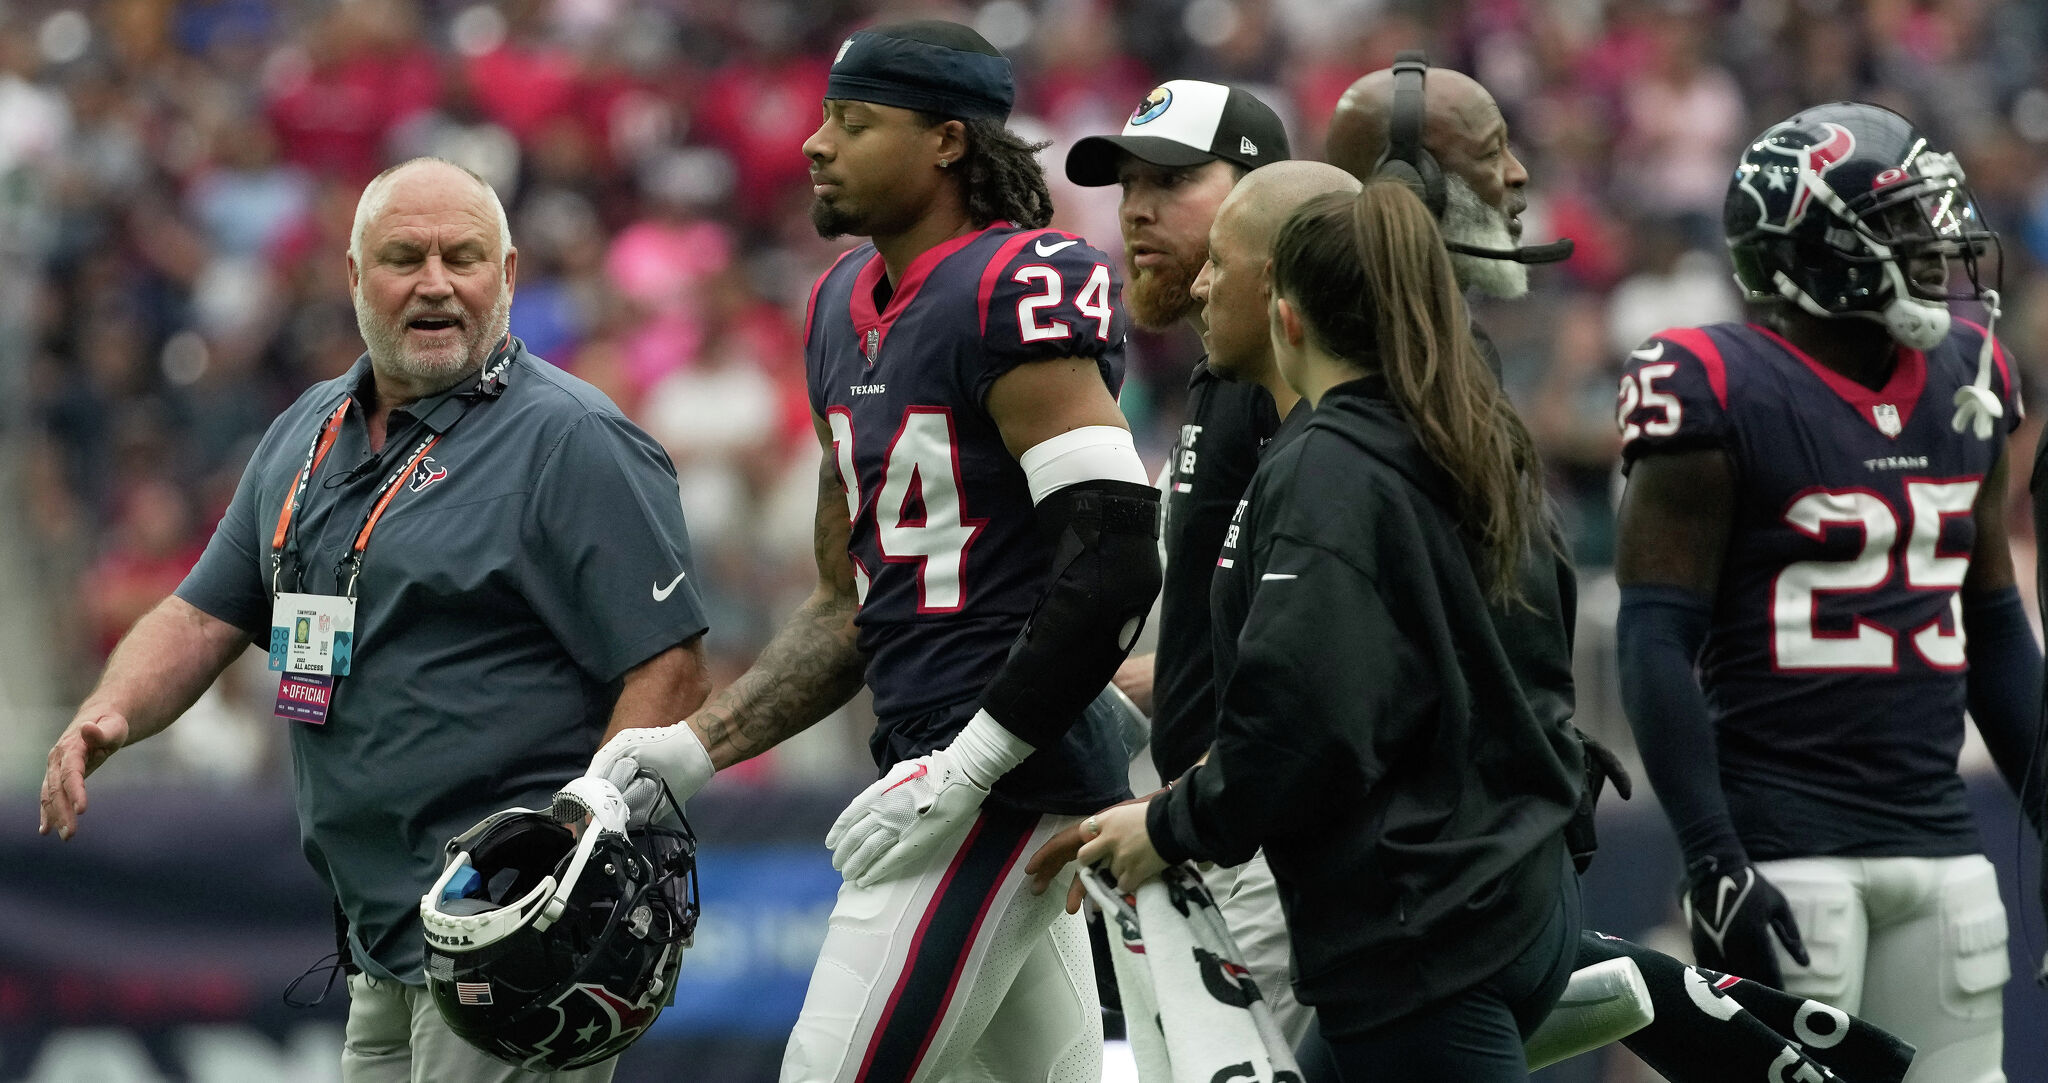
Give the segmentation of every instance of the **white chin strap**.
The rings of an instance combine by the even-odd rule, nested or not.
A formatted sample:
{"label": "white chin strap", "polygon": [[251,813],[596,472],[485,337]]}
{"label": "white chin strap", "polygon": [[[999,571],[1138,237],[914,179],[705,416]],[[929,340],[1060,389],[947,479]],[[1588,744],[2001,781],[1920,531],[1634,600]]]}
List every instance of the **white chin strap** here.
{"label": "white chin strap", "polygon": [[2003,404],[1990,389],[1995,347],[1995,327],[2000,314],[1999,298],[1996,290],[1982,290],[1982,299],[1987,311],[1987,321],[1978,359],[1978,370],[1974,382],[1958,389],[1953,400],[1957,408],[1951,424],[1955,432],[1963,432],[1968,425],[1979,440],[1993,439],[1997,421],[2004,417]]}
{"label": "white chin strap", "polygon": [[1951,323],[1951,314],[1944,304],[1916,298],[1896,295],[1883,309],[1883,322],[1894,340],[1913,349],[1924,351],[1939,345],[1947,336]]}

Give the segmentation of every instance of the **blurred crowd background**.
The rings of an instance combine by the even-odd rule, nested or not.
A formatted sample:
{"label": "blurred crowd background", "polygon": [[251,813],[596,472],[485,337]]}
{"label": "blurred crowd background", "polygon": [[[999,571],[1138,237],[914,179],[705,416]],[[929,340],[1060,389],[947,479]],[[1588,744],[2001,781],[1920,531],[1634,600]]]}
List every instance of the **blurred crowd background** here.
{"label": "blurred crowd background", "polygon": [[[512,327],[534,351],[600,386],[667,448],[679,471],[720,682],[738,673],[808,589],[817,455],[802,381],[801,322],[810,283],[846,245],[813,235],[801,142],[815,127],[830,57],[853,27],[933,14],[971,23],[1014,60],[1019,92],[1013,127],[1041,141],[1061,225],[1118,254],[1115,189],[1074,189],[1060,168],[1074,139],[1116,130],[1153,84],[1181,76],[1244,84],[1282,113],[1299,157],[1320,157],[1327,116],[1347,84],[1411,46],[1479,78],[1498,98],[1531,178],[1527,238],[1576,237],[1573,259],[1532,273],[1533,297],[1477,311],[1503,351],[1507,383],[1539,441],[1581,571],[1580,725],[1631,748],[1612,688],[1614,389],[1626,353],[1657,329],[1739,316],[1717,223],[1728,174],[1742,145],[1762,128],[1806,105],[1852,97],[1896,107],[1962,158],[1989,223],[2003,234],[2001,337],[2039,387],[2048,334],[2048,3],[1986,0],[1004,0],[946,5],[800,0],[0,0],[0,808],[9,814],[0,857],[0,1080],[328,1079],[340,1033],[333,1003],[314,1042],[274,993],[328,943],[326,904],[295,852],[273,680],[254,651],[184,721],[95,778],[95,828],[68,848],[26,834],[47,748],[125,627],[178,583],[198,554],[266,424],[308,385],[341,373],[360,353],[343,256],[360,186],[390,162],[431,153],[469,164],[503,195],[521,256]],[[706,932],[686,969],[692,990],[666,1018],[686,1045],[647,1044],[636,1079],[673,1078],[672,1064],[716,1065],[719,1079],[770,1079],[837,883],[815,840],[871,766],[858,702],[832,722],[719,779],[691,809],[707,841]],[[1662,818],[1644,795],[1602,807],[1605,857],[1587,879],[1589,915],[1610,930],[1685,951],[1666,929],[1678,863]],[[1199,342],[1178,330],[1134,336],[1122,405],[1155,469],[1170,446]],[[2007,907],[2033,898],[2008,797],[1978,774],[1988,849],[2007,877]],[[2023,583],[2032,579],[2030,424],[2015,441],[2011,533]],[[268,1067],[161,1075],[178,1054],[194,1065],[230,1050]],[[2042,1064],[2035,1027],[2008,1028],[2009,1064]],[[2040,957],[2031,900],[2015,917],[2015,958]],[[252,1021],[269,1040],[239,1030],[165,1029],[170,1019]],[[2008,986],[2008,1018],[2040,1018],[2032,985]],[[1544,1077],[1588,1081],[1597,1066],[1583,1057]],[[1611,1057],[1602,1083],[1644,1077]]]}
{"label": "blurred crowd background", "polygon": [[[2048,356],[2048,7],[1986,0],[1011,0],[948,6],[777,0],[188,0],[112,0],[88,4],[0,2],[0,445],[7,553],[0,669],[23,755],[8,784],[38,777],[42,752],[126,625],[180,581],[226,503],[247,454],[272,416],[309,384],[339,374],[360,352],[342,258],[359,187],[385,164],[424,153],[471,165],[504,196],[522,259],[511,324],[533,350],[601,387],[668,448],[680,474],[721,681],[742,669],[807,588],[816,448],[802,385],[801,324],[809,284],[845,245],[813,235],[801,141],[815,128],[829,59],[848,30],[867,22],[936,13],[973,24],[1016,63],[1016,128],[1042,141],[1062,225],[1117,253],[1115,191],[1067,185],[1060,164],[1076,137],[1115,130],[1156,81],[1191,76],[1250,86],[1287,119],[1297,157],[1320,157],[1326,117],[1346,85],[1409,46],[1478,77],[1498,98],[1532,178],[1528,237],[1574,236],[1578,254],[1533,276],[1535,297],[1480,308],[1506,359],[1508,383],[1538,437],[1597,609],[1601,570],[1611,561],[1615,380],[1625,353],[1658,328],[1733,318],[1740,312],[1719,240],[1719,209],[1734,156],[1759,129],[1806,104],[1851,97],[1892,105],[1961,156],[1990,223],[2003,233],[2004,339],[2022,361]],[[164,769],[269,786],[286,778],[259,660],[164,741]],[[1171,441],[1197,340],[1179,331],[1134,337],[1123,406],[1155,467]],[[866,770],[857,710],[828,736],[750,767],[765,781]],[[2029,559],[2027,504],[2015,500],[2013,529]]]}

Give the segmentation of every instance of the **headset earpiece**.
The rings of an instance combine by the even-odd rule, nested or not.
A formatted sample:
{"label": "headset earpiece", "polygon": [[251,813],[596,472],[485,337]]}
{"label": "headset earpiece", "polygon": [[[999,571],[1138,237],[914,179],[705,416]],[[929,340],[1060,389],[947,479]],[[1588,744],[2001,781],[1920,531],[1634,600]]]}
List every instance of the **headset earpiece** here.
{"label": "headset earpiece", "polygon": [[1428,64],[1425,54],[1418,50],[1407,50],[1398,54],[1392,68],[1394,85],[1386,150],[1375,164],[1374,175],[1394,178],[1410,186],[1422,200],[1433,216],[1441,219],[1447,203],[1445,181],[1439,164],[1421,143],[1425,111],[1425,81]]}

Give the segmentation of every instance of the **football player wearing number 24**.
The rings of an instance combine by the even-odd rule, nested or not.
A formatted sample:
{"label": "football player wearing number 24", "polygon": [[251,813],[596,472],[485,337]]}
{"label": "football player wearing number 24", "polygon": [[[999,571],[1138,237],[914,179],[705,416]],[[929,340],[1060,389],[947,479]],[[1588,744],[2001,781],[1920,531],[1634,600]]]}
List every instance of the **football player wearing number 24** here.
{"label": "football player wearing number 24", "polygon": [[[1810,108],[1766,130],[1744,153],[1728,192],[1724,226],[1756,322],[1664,331],[1632,354],[1620,387],[1619,419],[1629,480],[1619,516],[1620,648],[1624,700],[1649,774],[1688,860],[1683,904],[1699,962],[1832,1004],[1897,1034],[1919,1048],[1907,1083],[2001,1081],[2001,988],[2008,974],[2006,918],[1991,865],[1981,854],[1957,765],[1966,706],[2038,832],[2042,791],[2028,781],[2043,666],[2018,595],[2005,530],[2006,437],[2020,417],[2014,367],[1995,338],[1997,293],[1982,286],[1977,259],[1991,243],[1953,156],[1935,151],[1904,117],[1873,105],[1838,103]],[[1949,313],[1952,264],[1991,316],[1985,328]]]}
{"label": "football player wearing number 24", "polygon": [[843,44],[829,74],[821,127],[803,144],[814,182],[813,220],[822,236],[867,236],[814,286],[807,320],[806,373],[823,460],[816,525],[819,586],[748,671],[682,725],[605,746],[589,770],[611,777],[625,760],[659,773],[685,799],[717,769],[756,754],[818,721],[867,683],[879,722],[871,743],[882,777],[853,800],[826,838],[845,880],[780,1074],[784,1082],[961,1078],[1092,1082],[1100,1077],[1100,1014],[1084,926],[1061,908],[1066,891],[1031,893],[1023,858],[1081,815],[1127,797],[1127,755],[1106,689],[1158,593],[1157,500],[1118,405],[1126,328],[1113,261],[1081,238],[1045,227],[1052,211],[1037,149],[1003,127],[1014,97],[1009,62],[966,26],[928,20],[860,30]]}

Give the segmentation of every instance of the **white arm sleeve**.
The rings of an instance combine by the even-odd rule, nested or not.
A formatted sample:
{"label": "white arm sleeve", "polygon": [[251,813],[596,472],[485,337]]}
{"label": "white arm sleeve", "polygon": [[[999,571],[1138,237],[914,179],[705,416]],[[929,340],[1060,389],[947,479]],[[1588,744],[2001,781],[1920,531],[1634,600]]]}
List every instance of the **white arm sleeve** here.
{"label": "white arm sleeve", "polygon": [[1018,458],[1026,474],[1034,505],[1057,490],[1077,483],[1094,480],[1126,481],[1139,485],[1151,485],[1130,431],[1120,427],[1103,425],[1077,428],[1034,445]]}

